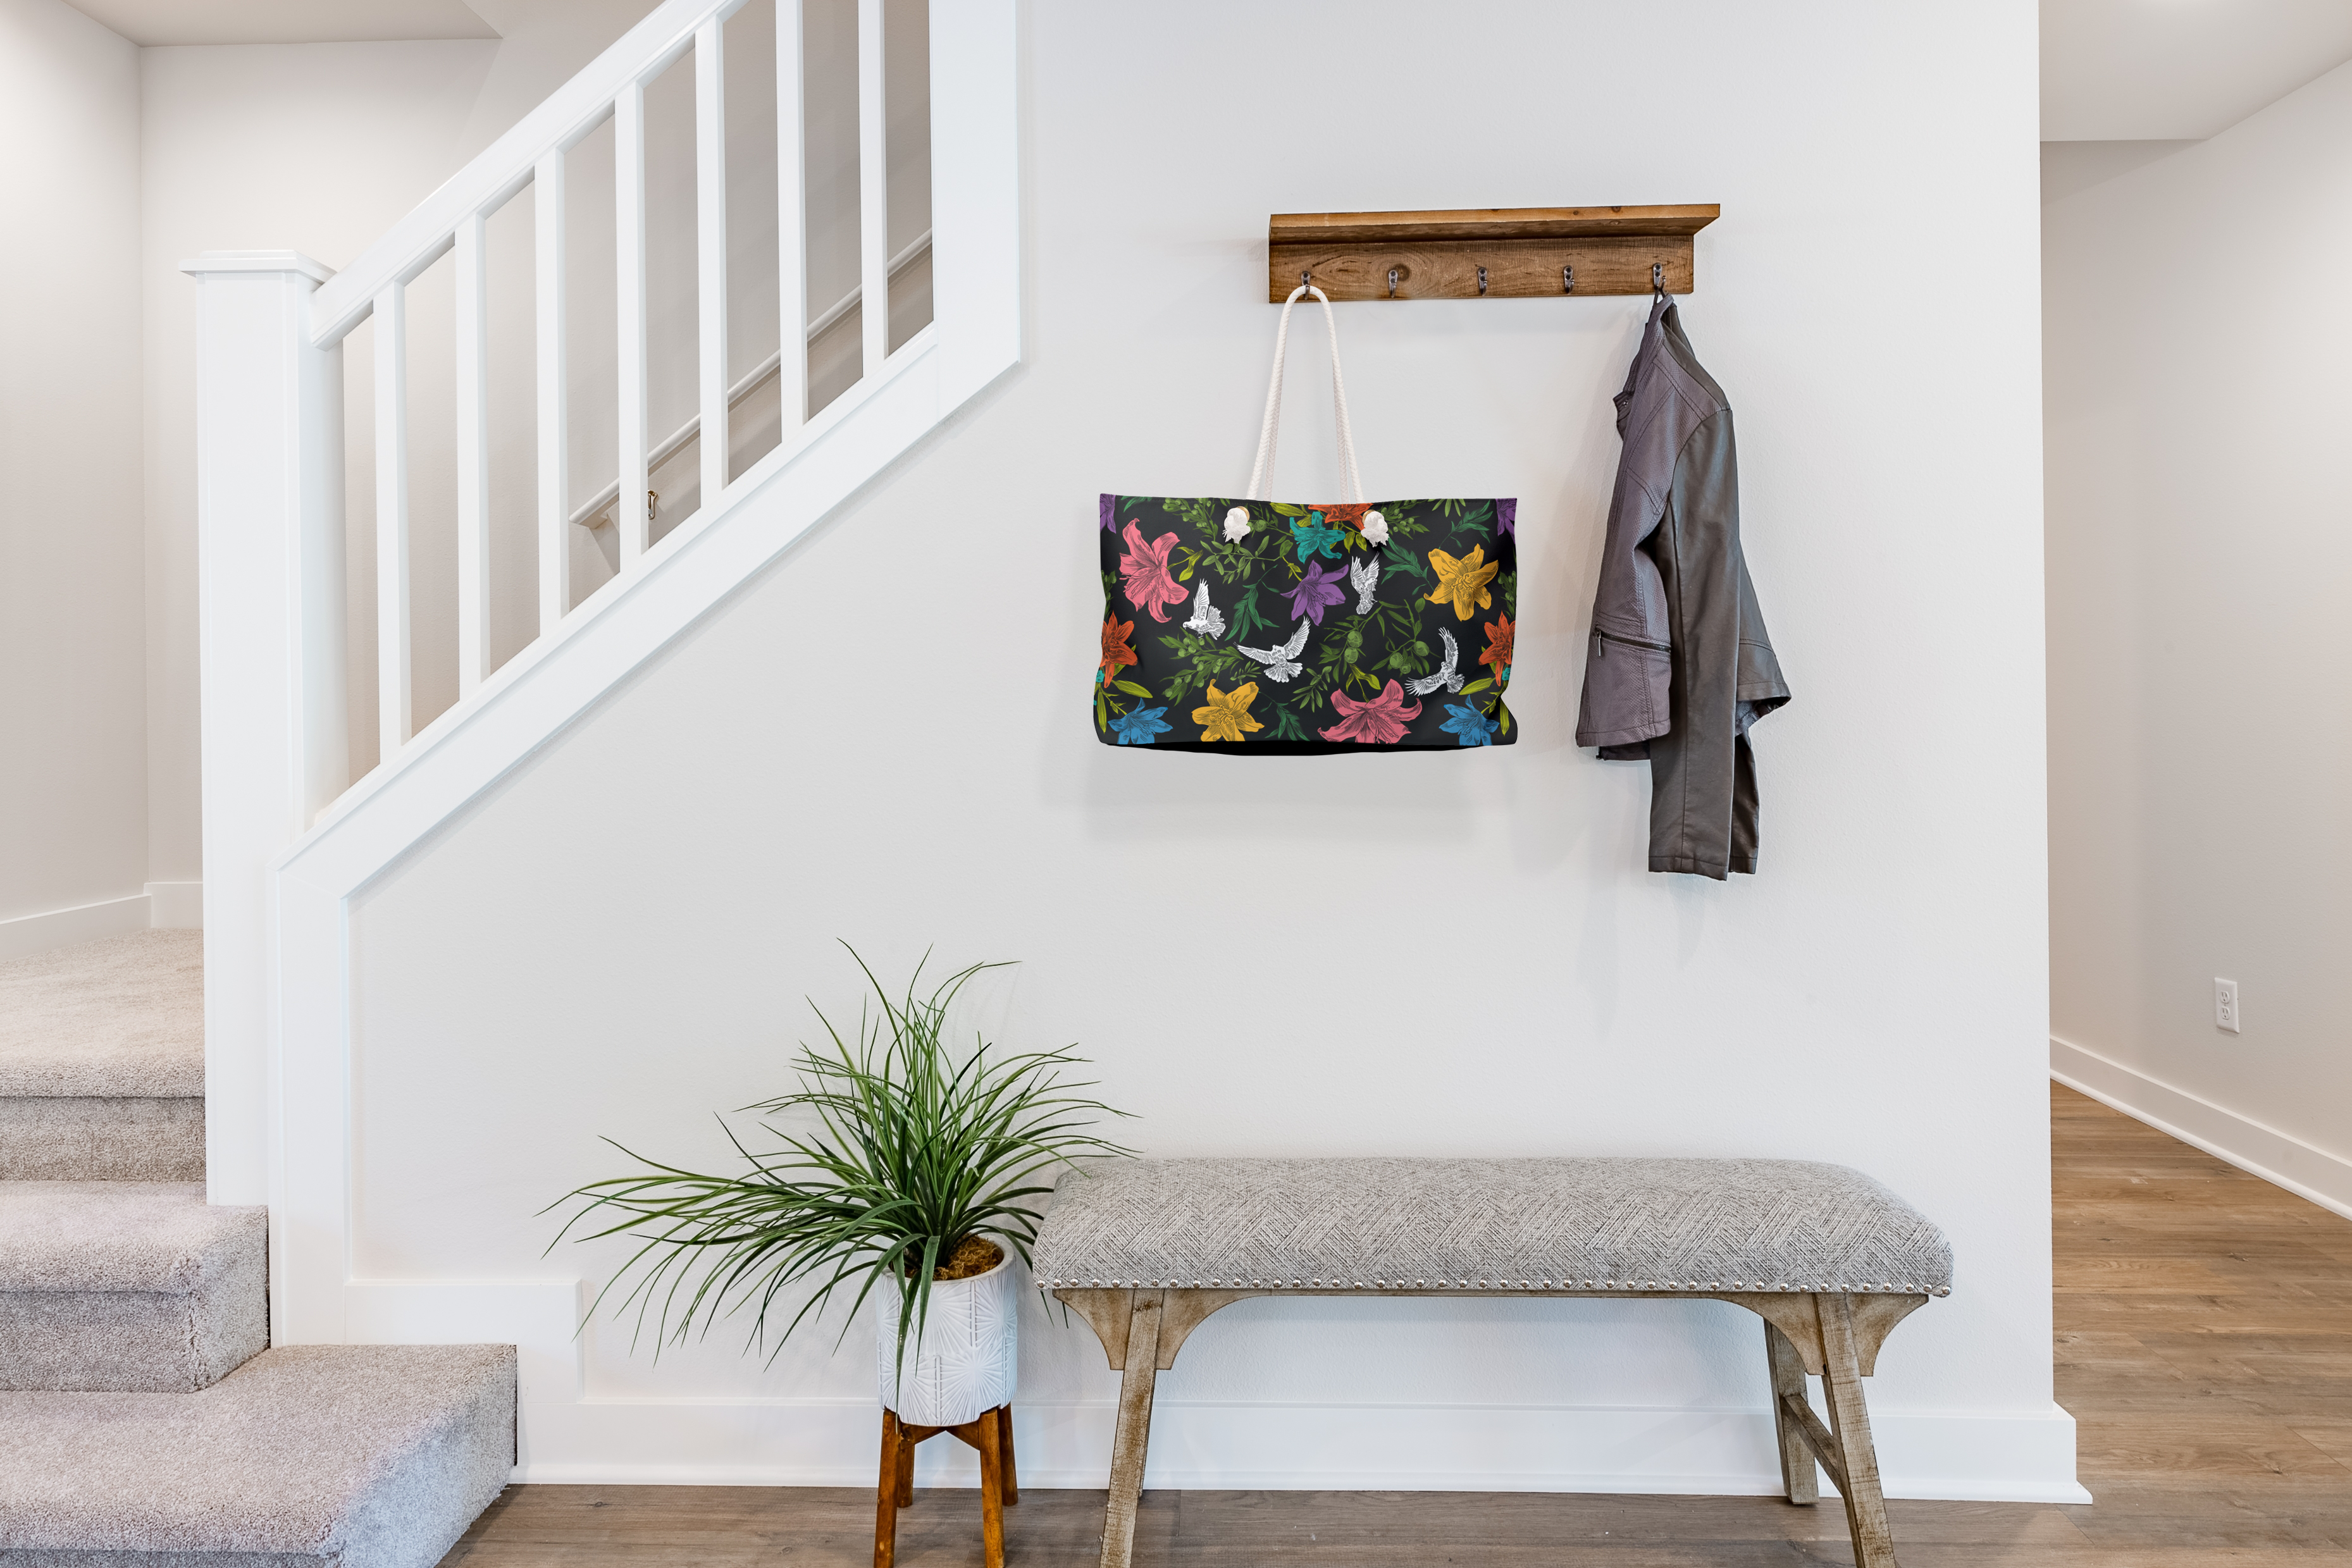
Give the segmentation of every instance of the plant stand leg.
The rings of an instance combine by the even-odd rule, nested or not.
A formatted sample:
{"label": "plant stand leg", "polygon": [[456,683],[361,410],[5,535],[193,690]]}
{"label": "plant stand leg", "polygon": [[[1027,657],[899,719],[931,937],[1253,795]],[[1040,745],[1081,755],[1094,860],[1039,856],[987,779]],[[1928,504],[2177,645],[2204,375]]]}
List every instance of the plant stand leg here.
{"label": "plant stand leg", "polygon": [[1832,1435],[1839,1450],[1843,1472],[1840,1479],[1857,1568],[1898,1568],[1882,1492],[1861,1378],[1849,1297],[1843,1294],[1816,1295],[1822,1336],[1825,1391]]}
{"label": "plant stand leg", "polygon": [[896,1477],[896,1507],[902,1509],[910,1507],[913,1501],[912,1476],[916,1448],[923,1438],[933,1434],[928,1428],[919,1433],[901,1423]]}
{"label": "plant stand leg", "polygon": [[1137,1510],[1139,1505],[1152,1406],[1164,1293],[1159,1290],[1136,1291],[1125,1353],[1100,1562],[1101,1568],[1130,1568]]}
{"label": "plant stand leg", "polygon": [[895,1557],[896,1516],[899,1503],[901,1448],[910,1458],[913,1445],[902,1444],[899,1421],[894,1411],[883,1410],[874,1552],[875,1568],[893,1568]]}
{"label": "plant stand leg", "polygon": [[1002,1500],[1004,1507],[1015,1506],[1019,1500],[1013,1427],[1013,1413],[1008,1403],[997,1410],[1003,1484]]}
{"label": "plant stand leg", "polygon": [[1791,1504],[1812,1505],[1819,1501],[1818,1465],[1802,1434],[1780,1401],[1790,1397],[1801,1405],[1807,1401],[1806,1375],[1801,1355],[1783,1333],[1767,1319],[1764,1322],[1775,1424],[1786,1498]]}
{"label": "plant stand leg", "polygon": [[1004,1474],[1002,1461],[1000,1424],[996,1411],[988,1411],[972,1424],[982,1464],[982,1500],[985,1568],[1003,1568],[1004,1549],[1003,1511]]}

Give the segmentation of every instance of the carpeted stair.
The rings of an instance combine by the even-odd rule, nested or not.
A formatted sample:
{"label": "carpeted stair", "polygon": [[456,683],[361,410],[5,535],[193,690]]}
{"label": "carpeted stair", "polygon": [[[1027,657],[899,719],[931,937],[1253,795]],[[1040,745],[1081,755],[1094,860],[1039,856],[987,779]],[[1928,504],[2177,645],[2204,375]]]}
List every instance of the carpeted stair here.
{"label": "carpeted stair", "polygon": [[508,1481],[516,1456],[516,1354],[511,1345],[268,1347],[267,1210],[207,1205],[203,1186],[202,955],[196,933],[158,932],[100,941],[0,966],[0,1568],[432,1568]]}
{"label": "carpeted stair", "polygon": [[108,938],[0,964],[0,1180],[190,1182],[204,1179],[204,1061],[201,933],[169,929]]}
{"label": "carpeted stair", "polygon": [[208,1206],[197,1185],[91,1182],[0,1182],[0,1390],[191,1393],[211,1386],[268,1345],[265,1208]]}

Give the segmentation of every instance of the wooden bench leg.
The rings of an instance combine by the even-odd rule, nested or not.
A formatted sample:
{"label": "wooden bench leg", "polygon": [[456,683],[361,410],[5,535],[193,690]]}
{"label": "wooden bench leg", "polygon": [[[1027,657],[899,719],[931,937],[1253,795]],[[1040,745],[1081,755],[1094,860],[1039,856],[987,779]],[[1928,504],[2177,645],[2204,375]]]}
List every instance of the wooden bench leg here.
{"label": "wooden bench leg", "polygon": [[1130,1568],[1137,1511],[1139,1504],[1155,1384],[1164,1293],[1159,1291],[1138,1291],[1134,1294],[1124,1359],[1100,1560],[1101,1568]]}
{"label": "wooden bench leg", "polygon": [[1816,1296],[1822,1330],[1826,1401],[1830,1415],[1830,1432],[1839,1452],[1840,1485],[1848,1519],[1857,1568],[1898,1568],[1886,1514],[1863,1389],[1850,1299],[1843,1294]]}
{"label": "wooden bench leg", "polygon": [[1792,1504],[1810,1505],[1817,1503],[1819,1493],[1817,1462],[1802,1433],[1782,1401],[1790,1398],[1801,1405],[1807,1404],[1806,1375],[1801,1356],[1784,1333],[1768,1319],[1762,1323],[1766,1339],[1775,1425],[1786,1499]]}

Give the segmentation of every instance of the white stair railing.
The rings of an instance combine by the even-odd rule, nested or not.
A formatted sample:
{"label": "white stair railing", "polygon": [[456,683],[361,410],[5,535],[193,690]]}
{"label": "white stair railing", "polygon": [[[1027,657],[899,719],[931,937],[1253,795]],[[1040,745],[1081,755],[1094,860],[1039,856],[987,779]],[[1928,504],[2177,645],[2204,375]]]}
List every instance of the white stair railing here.
{"label": "white stair railing", "polygon": [[[350,1277],[350,902],[362,890],[1019,360],[1020,256],[1015,0],[950,0],[929,10],[932,322],[890,352],[887,237],[881,0],[859,0],[861,379],[812,416],[806,396],[810,318],[804,267],[799,0],[777,0],[780,350],[774,363],[729,376],[724,27],[744,0],[667,0],[338,274],[296,253],[213,253],[183,265],[199,282],[198,496],[205,876],[208,1180],[215,1202],[270,1204],[273,1337],[283,1343],[394,1333],[404,1297]],[[537,628],[528,646],[490,669],[488,218],[530,185],[536,234]],[[411,725],[407,290],[428,267],[455,252],[458,698],[421,729]],[[691,426],[656,444],[648,431],[645,89],[689,51],[695,55],[698,374]],[[566,153],[609,120],[615,151],[617,467],[608,498],[569,495],[564,211]],[[380,761],[362,779],[349,775],[341,345],[368,319],[375,320],[374,423]],[[698,439],[698,509],[654,543],[644,507],[614,499],[646,493],[655,465]],[[730,408],[767,371],[782,383],[782,442],[730,479]],[[572,529],[602,501],[615,512],[617,574],[576,605],[570,604]],[[467,1334],[516,1339],[493,1291]]]}

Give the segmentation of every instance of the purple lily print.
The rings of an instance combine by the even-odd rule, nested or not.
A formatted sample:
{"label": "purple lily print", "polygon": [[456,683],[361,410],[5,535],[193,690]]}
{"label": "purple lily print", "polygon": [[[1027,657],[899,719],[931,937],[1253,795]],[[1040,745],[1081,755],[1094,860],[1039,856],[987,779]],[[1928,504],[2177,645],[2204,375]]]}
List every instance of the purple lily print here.
{"label": "purple lily print", "polygon": [[1336,568],[1327,571],[1319,562],[1308,562],[1305,577],[1288,591],[1294,619],[1304,619],[1319,626],[1325,609],[1345,602],[1344,573]]}
{"label": "purple lily print", "polygon": [[1098,521],[1101,531],[1116,533],[1115,510],[1116,497],[1107,492],[1099,496]]}
{"label": "purple lily print", "polygon": [[1496,499],[1496,504],[1499,534],[1516,537],[1517,497]]}

